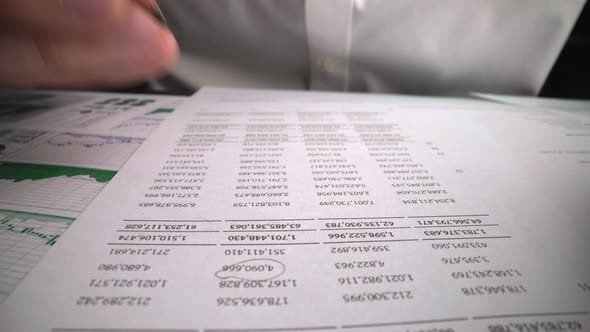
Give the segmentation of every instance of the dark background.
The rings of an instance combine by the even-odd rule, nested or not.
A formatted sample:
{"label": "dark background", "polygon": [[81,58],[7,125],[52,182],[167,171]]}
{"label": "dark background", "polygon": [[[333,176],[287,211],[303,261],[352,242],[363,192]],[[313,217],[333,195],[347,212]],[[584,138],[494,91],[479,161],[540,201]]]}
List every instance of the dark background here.
{"label": "dark background", "polygon": [[540,96],[547,97],[584,99],[590,99],[590,3],[587,2],[560,55],[550,73],[541,91]]}

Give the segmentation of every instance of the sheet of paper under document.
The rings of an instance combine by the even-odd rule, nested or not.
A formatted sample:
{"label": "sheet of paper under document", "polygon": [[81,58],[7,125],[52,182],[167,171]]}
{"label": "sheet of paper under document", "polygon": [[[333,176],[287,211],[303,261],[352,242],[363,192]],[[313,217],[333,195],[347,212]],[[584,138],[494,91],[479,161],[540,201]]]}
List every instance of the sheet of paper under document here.
{"label": "sheet of paper under document", "polygon": [[563,112],[557,109],[538,109],[468,100],[345,94],[205,89],[177,109],[150,137],[0,308],[0,330],[13,332],[216,331],[590,331],[590,116],[581,112]]}

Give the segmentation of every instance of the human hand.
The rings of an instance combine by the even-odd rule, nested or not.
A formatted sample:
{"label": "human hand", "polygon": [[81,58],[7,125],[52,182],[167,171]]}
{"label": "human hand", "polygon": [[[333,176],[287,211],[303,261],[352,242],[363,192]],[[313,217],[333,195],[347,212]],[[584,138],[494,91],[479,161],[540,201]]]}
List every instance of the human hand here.
{"label": "human hand", "polygon": [[[178,54],[178,47],[174,38],[168,29],[159,23],[144,9],[133,0],[2,0],[0,14],[0,86],[22,88],[48,87],[55,88],[81,88],[97,86],[121,87],[141,82],[148,78],[164,73],[176,61]],[[141,0],[146,3],[155,0]]]}

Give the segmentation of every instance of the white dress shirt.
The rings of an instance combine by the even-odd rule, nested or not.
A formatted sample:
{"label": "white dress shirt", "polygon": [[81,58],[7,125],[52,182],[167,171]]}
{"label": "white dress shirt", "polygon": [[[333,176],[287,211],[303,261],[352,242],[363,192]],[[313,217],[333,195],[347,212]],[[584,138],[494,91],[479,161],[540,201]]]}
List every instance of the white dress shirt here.
{"label": "white dress shirt", "polygon": [[182,78],[196,85],[351,91],[358,91],[456,95],[472,91],[533,95],[539,92],[562,48],[586,0],[165,0],[159,1],[184,54],[175,71]]}

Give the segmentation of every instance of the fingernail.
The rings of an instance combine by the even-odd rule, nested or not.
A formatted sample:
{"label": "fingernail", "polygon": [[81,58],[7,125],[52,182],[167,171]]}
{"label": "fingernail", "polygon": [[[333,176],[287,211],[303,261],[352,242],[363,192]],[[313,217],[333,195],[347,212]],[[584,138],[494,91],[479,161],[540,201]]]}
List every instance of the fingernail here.
{"label": "fingernail", "polygon": [[59,0],[61,5],[68,14],[76,18],[81,19],[93,19],[103,17],[109,13],[111,2],[103,0]]}

